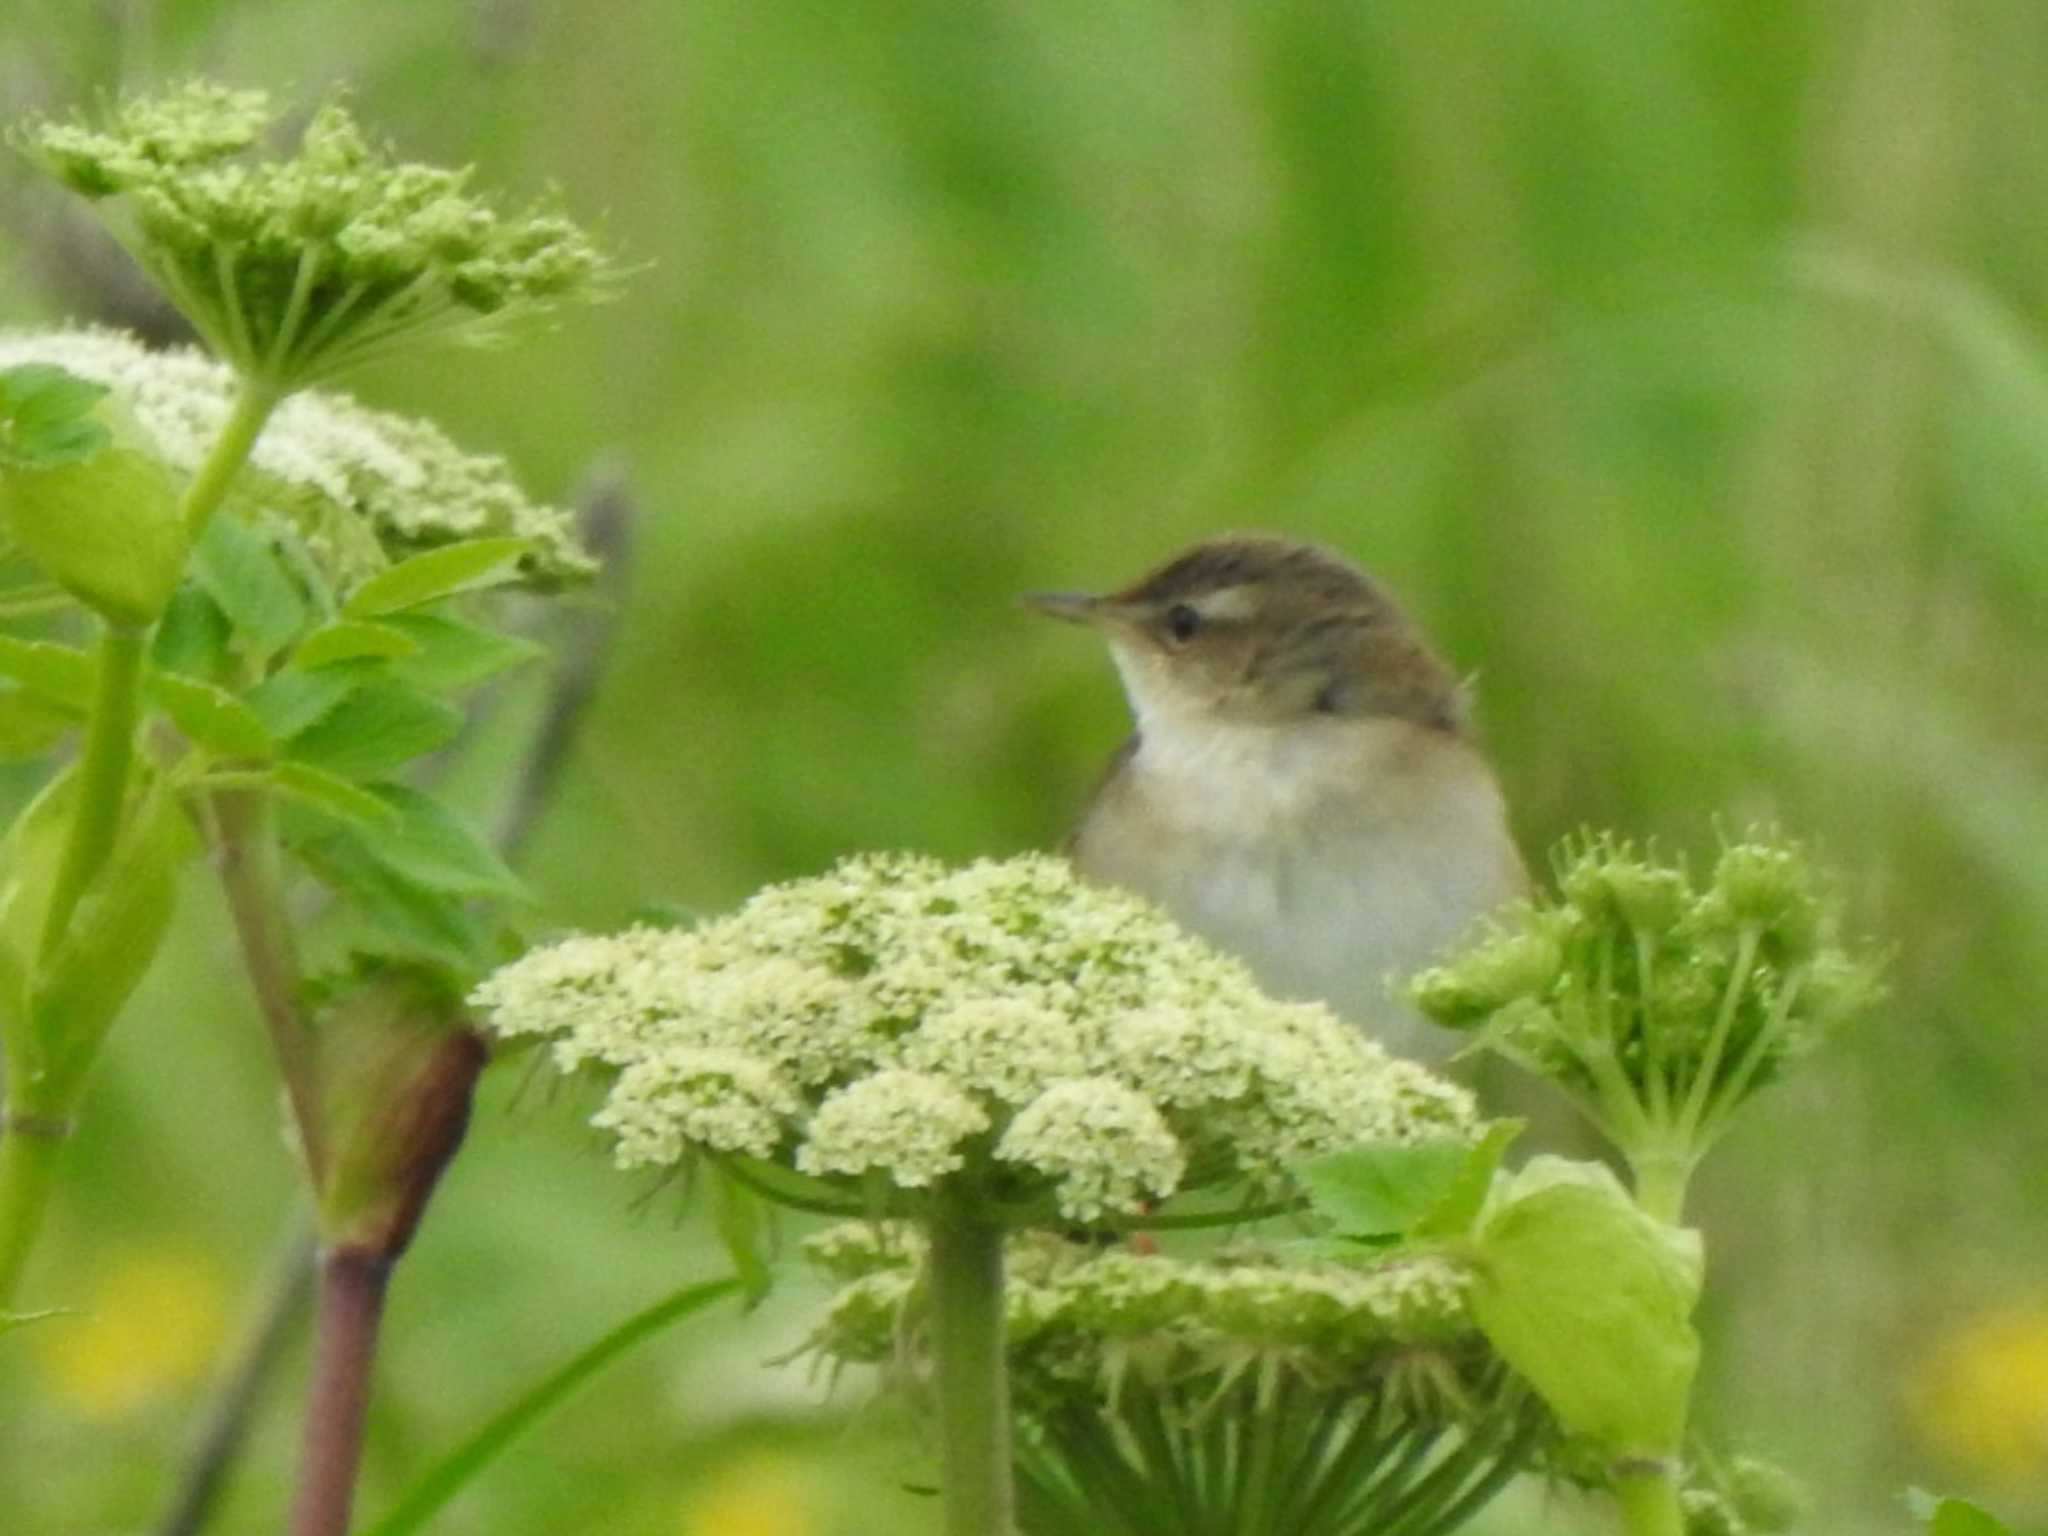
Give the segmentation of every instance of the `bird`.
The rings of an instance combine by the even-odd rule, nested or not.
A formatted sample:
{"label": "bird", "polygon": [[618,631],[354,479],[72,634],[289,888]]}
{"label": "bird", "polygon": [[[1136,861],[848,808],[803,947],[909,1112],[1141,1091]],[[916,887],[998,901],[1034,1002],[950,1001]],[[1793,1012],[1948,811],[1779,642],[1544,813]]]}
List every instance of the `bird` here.
{"label": "bird", "polygon": [[1466,687],[1384,585],[1336,551],[1274,533],[1244,532],[1204,539],[1109,595],[1063,592],[1027,593],[1028,607],[1094,629],[1108,642],[1134,726],[1100,781],[1063,850],[1082,878],[1125,888],[1155,902],[1182,926],[1245,961],[1267,991],[1280,998],[1322,1000],[1394,1051],[1441,1058],[1443,1037],[1394,995],[1390,980],[1423,966],[1488,912],[1524,894],[1527,878],[1497,778],[1470,725]]}

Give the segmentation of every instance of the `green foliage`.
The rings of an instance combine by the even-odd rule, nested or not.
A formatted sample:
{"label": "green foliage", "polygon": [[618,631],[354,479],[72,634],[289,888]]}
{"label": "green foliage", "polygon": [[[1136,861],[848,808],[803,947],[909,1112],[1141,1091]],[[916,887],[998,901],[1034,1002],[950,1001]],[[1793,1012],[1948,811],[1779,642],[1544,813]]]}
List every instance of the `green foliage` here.
{"label": "green foliage", "polygon": [[1937,1496],[1917,1488],[1908,1493],[1908,1504],[1915,1518],[1924,1523],[1928,1536],[2013,1536],[2011,1528],[1975,1504],[1955,1496]]}
{"label": "green foliage", "polygon": [[1505,1151],[1522,1129],[1521,1122],[1505,1121],[1490,1125],[1479,1140],[1438,1139],[1370,1144],[1333,1153],[1303,1165],[1296,1173],[1319,1222],[1340,1237],[1369,1241],[1408,1238],[1458,1237],[1469,1233],[1486,1200]]}
{"label": "green foliage", "polygon": [[112,441],[108,427],[92,414],[94,406],[108,393],[105,386],[80,378],[53,364],[24,364],[0,370],[0,466],[10,469],[45,468],[89,459]]}

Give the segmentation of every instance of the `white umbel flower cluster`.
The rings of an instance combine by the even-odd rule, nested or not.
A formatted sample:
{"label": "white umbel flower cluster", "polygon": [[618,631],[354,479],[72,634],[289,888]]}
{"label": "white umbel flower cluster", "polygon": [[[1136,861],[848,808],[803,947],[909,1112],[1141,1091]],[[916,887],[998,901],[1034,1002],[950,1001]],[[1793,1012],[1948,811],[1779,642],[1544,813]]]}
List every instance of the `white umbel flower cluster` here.
{"label": "white umbel flower cluster", "polygon": [[[306,390],[285,399],[269,419],[229,500],[245,513],[284,519],[293,526],[340,593],[399,559],[445,543],[481,537],[514,536],[535,541],[521,568],[536,585],[551,586],[588,577],[595,568],[566,509],[533,502],[523,493],[502,457],[465,452],[430,422],[365,407],[338,391]],[[0,330],[0,368],[47,362],[106,387],[135,420],[170,469],[183,478],[196,470],[220,434],[239,386],[231,368],[192,348],[152,349],[125,333],[106,329]]]}
{"label": "white umbel flower cluster", "polygon": [[[1259,991],[1246,968],[1183,933],[1137,896],[1081,883],[1063,860],[1035,855],[956,868],[915,855],[852,858],[825,875],[765,889],[734,914],[689,931],[641,929],[542,947],[487,979],[472,999],[500,1036],[546,1038],[562,1071],[594,1066],[616,1073],[598,1123],[615,1134],[622,1166],[674,1166],[695,1151],[762,1158],[872,1196],[875,1178],[911,1192],[957,1176],[1018,1221],[1131,1214],[1190,1185],[1246,1181],[1259,1193],[1283,1193],[1290,1162],[1360,1142],[1461,1134],[1474,1124],[1469,1096],[1418,1066],[1394,1059],[1318,1004],[1276,1002]],[[707,1090],[724,1083],[740,1104],[723,1120],[710,1115]]]}

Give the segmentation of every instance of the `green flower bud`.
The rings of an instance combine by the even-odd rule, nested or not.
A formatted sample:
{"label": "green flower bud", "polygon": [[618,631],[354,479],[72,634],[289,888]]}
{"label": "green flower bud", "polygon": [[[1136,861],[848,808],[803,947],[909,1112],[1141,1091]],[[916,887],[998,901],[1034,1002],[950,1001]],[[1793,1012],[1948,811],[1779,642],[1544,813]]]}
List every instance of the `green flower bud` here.
{"label": "green flower bud", "polygon": [[1751,841],[1730,846],[1722,853],[1699,913],[1709,927],[1754,928],[1771,940],[1773,949],[1789,964],[1810,957],[1824,935],[1827,912],[1812,865],[1796,845]]}
{"label": "green flower bud", "polygon": [[1775,1536],[1796,1529],[1804,1520],[1811,1504],[1804,1488],[1788,1471],[1756,1456],[1740,1456],[1733,1459],[1725,1472],[1725,1492],[1748,1528],[1762,1536]]}
{"label": "green flower bud", "polygon": [[1544,997],[1559,978],[1565,961],[1558,915],[1525,906],[1510,912],[1477,943],[1443,964],[1421,972],[1409,983],[1409,996],[1416,1006],[1438,1024],[1451,1028],[1470,1028],[1484,1022],[1513,1001]]}

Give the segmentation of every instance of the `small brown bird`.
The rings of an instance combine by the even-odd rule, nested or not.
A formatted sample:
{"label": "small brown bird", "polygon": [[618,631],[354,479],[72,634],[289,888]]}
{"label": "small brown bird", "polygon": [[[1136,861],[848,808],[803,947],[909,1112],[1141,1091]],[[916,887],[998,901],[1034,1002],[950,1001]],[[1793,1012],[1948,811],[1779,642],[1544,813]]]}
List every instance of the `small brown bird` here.
{"label": "small brown bird", "polygon": [[1469,734],[1460,682],[1388,593],[1355,565],[1326,549],[1270,534],[1234,534],[1200,543],[1113,595],[1033,594],[1025,601],[1040,611],[1096,628],[1107,639],[1134,717],[1135,732],[1116,755],[1066,848],[1081,873],[1150,896],[1186,927],[1246,959],[1267,988],[1280,996],[1322,999],[1399,1050],[1428,1048],[1421,1019],[1386,993],[1387,976],[1417,969],[1482,913],[1522,893],[1526,880],[1494,774]]}

